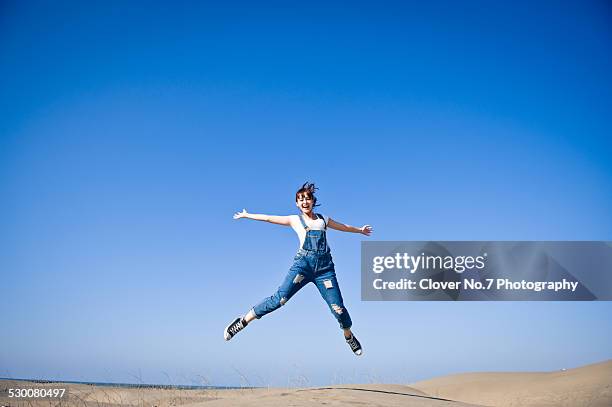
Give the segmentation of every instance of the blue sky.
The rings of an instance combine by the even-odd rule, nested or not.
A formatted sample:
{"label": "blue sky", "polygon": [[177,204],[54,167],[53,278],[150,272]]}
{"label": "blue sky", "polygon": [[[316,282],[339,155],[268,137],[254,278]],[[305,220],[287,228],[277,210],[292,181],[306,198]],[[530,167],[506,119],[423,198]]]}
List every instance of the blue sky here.
{"label": "blue sky", "polygon": [[314,286],[302,290],[286,307],[256,323],[227,344],[220,333],[228,321],[277,289],[299,244],[291,229],[230,218],[237,209],[276,214],[294,214],[293,193],[306,179],[319,184],[320,211],[348,224],[372,223],[378,240],[612,240],[612,148],[611,9],[607,2],[451,2],[319,3],[300,8],[279,2],[263,5],[190,3],[26,2],[4,1],[0,7],[0,271],[2,277],[0,376],[80,380],[194,383],[200,378],[213,385],[254,385],[296,385],[381,381],[408,382],[448,373],[482,370],[542,370],[567,368],[612,358],[611,303],[373,303],[360,301],[359,235],[329,233],[343,295],[366,351],[362,359],[352,356]]}

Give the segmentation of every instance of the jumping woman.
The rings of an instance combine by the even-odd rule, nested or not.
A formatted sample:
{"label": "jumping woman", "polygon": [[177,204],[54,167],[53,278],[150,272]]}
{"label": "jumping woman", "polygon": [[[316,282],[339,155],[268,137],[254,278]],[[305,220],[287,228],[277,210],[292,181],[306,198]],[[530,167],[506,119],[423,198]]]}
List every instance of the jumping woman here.
{"label": "jumping woman", "polygon": [[296,205],[300,211],[300,215],[276,216],[257,214],[251,214],[244,210],[235,214],[234,219],[252,219],[292,227],[299,237],[300,247],[295,257],[294,262],[287,275],[276,292],[271,296],[266,298],[252,308],[243,316],[237,318],[226,327],[224,333],[225,340],[229,340],[248,325],[253,319],[258,319],[282,306],[296,293],[303,287],[311,282],[315,284],[343,331],[345,339],[353,352],[357,355],[363,354],[361,345],[351,330],[352,322],[349,314],[344,305],[341,293],[336,276],[331,254],[327,241],[326,232],[328,227],[339,231],[363,234],[369,236],[373,230],[369,224],[359,228],[343,224],[328,217],[314,212],[314,207],[318,206],[315,194],[316,189],[314,184],[306,182],[295,194]]}

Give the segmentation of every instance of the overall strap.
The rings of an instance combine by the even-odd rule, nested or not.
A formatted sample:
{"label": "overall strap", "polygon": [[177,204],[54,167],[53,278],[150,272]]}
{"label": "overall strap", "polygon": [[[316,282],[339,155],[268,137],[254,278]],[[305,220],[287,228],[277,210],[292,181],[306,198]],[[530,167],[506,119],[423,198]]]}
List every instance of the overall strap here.
{"label": "overall strap", "polygon": [[317,218],[321,219],[322,220],[323,220],[324,224],[324,228],[326,231],[327,227],[327,224],[324,218],[321,214],[316,214]]}
{"label": "overall strap", "polygon": [[306,224],[303,218],[303,215],[301,214],[297,216],[299,217],[299,218],[303,227],[305,230],[306,232],[307,230],[308,232],[309,228]]}

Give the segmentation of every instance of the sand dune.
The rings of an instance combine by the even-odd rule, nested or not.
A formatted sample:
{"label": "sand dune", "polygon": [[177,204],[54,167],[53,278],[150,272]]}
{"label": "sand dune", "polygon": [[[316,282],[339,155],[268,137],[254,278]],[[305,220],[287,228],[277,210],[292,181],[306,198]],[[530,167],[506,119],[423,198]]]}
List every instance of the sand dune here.
{"label": "sand dune", "polygon": [[[23,403],[24,406],[31,405],[49,406],[50,405],[111,407],[118,406],[180,406],[203,407],[235,406],[242,407],[260,407],[293,406],[298,407],[327,405],[332,406],[377,406],[440,407],[478,407],[471,404],[431,397],[418,390],[402,385],[348,385],[299,389],[289,388],[218,390],[188,390],[147,388],[143,389],[85,385],[79,384],[68,384],[70,397],[59,404],[42,401],[33,404]],[[2,381],[0,387],[13,386],[24,387],[27,382]],[[36,384],[35,387],[49,387],[53,385]]]}
{"label": "sand dune", "polygon": [[466,373],[437,378],[412,384],[410,386],[420,390],[428,395],[488,406],[562,406],[579,406],[608,407],[612,406],[612,360],[563,371],[528,373],[523,372],[509,373],[490,372],[486,373]]}
{"label": "sand dune", "polygon": [[324,405],[331,406],[350,406],[379,407],[388,406],[393,407],[397,406],[420,407],[476,407],[475,405],[430,397],[419,391],[406,386],[396,385],[344,385],[339,386],[298,389],[276,389],[266,390],[260,389],[248,391],[240,390],[236,391],[232,390],[220,392],[218,400],[196,405],[213,407],[226,406],[255,407],[282,406],[311,407]]}
{"label": "sand dune", "polygon": [[[79,384],[66,384],[70,397],[59,404],[47,401],[18,403],[11,401],[10,405],[50,405],[106,407],[127,405],[132,406],[181,406],[204,407],[234,406],[255,407],[280,406],[396,406],[419,407],[534,406],[612,407],[612,360],[605,362],[564,371],[541,373],[469,373],[453,375],[420,382],[410,385],[361,384],[308,388],[269,388],[222,390],[196,390],[110,387]],[[0,388],[33,386],[38,387],[58,387],[58,384],[34,384],[30,382],[1,380]],[[8,404],[1,400],[0,405]]]}

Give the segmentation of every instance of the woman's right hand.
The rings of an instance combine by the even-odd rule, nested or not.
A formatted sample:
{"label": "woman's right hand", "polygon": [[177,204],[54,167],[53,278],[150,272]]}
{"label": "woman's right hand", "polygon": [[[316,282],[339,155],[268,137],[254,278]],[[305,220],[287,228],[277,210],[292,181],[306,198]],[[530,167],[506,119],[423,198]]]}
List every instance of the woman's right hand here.
{"label": "woman's right hand", "polygon": [[246,210],[247,209],[243,209],[242,212],[238,212],[233,215],[233,219],[239,219],[247,217],[248,214]]}

